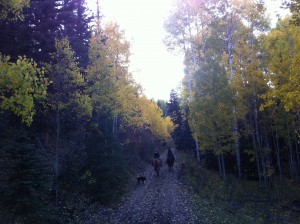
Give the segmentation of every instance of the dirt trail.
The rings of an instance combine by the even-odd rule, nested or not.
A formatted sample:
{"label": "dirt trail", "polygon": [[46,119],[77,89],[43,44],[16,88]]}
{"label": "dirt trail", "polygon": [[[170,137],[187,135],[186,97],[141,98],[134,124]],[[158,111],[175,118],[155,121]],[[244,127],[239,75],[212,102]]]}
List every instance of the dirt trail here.
{"label": "dirt trail", "polygon": [[126,223],[161,224],[173,223],[180,224],[191,224],[202,223],[197,218],[193,210],[192,201],[187,191],[180,182],[179,177],[179,172],[176,168],[180,162],[179,160],[175,162],[173,171],[169,171],[166,162],[166,151],[161,157],[164,166],[161,169],[160,176],[157,176],[150,164],[145,173],[147,179],[144,184],[138,185],[132,194],[122,206],[114,212],[109,223],[114,224]]}

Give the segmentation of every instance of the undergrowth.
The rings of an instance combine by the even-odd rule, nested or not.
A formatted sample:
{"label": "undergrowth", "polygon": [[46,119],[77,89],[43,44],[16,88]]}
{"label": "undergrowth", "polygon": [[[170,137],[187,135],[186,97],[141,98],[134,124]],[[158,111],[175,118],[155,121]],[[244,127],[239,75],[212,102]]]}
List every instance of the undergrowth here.
{"label": "undergrowth", "polygon": [[291,210],[293,200],[300,199],[300,192],[299,183],[297,183],[286,180],[284,184],[279,184],[275,180],[273,186],[263,187],[259,185],[258,181],[240,180],[232,175],[230,175],[226,184],[221,179],[216,171],[206,169],[203,162],[197,163],[194,158],[180,152],[176,152],[181,160],[184,164],[185,168],[181,170],[180,175],[185,184],[189,187],[194,198],[198,209],[199,215],[205,223],[290,223],[300,223],[300,214]]}

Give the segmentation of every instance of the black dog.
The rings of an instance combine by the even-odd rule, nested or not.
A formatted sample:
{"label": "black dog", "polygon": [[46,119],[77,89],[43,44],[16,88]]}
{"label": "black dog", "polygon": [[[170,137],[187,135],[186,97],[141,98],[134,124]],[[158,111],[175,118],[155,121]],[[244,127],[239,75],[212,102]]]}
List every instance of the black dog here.
{"label": "black dog", "polygon": [[146,177],[140,176],[141,177],[137,177],[137,185],[142,184],[144,184],[144,182],[146,179]]}

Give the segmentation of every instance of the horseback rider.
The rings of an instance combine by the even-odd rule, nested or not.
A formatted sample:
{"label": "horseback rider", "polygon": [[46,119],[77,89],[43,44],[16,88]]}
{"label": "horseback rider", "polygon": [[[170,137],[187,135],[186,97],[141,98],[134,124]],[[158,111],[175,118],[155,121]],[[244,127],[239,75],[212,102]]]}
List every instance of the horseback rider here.
{"label": "horseback rider", "polygon": [[160,158],[160,155],[158,151],[155,151],[154,153],[154,157],[152,165],[154,165],[155,160],[158,160],[160,162],[160,166],[162,166],[162,162]]}
{"label": "horseback rider", "polygon": [[152,162],[152,166],[154,166],[154,170],[158,173],[156,174],[159,175],[159,170],[161,166],[162,168],[162,162],[160,158],[160,155],[158,151],[155,151],[154,154],[154,158]]}
{"label": "horseback rider", "polygon": [[174,154],[173,154],[171,149],[170,148],[169,146],[167,157],[167,161],[166,161],[169,167],[169,169],[170,171],[173,167],[174,161],[175,163],[175,158]]}
{"label": "horseback rider", "polygon": [[158,151],[155,151],[154,154],[154,159],[156,159],[160,157],[160,155]]}

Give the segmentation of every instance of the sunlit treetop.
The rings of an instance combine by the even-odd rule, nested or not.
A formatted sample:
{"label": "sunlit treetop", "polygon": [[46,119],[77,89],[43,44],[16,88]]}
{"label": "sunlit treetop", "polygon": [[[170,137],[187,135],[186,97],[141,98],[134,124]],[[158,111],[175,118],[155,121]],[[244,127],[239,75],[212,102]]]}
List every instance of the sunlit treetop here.
{"label": "sunlit treetop", "polygon": [[22,18],[22,12],[23,8],[29,6],[29,0],[0,0],[0,19],[11,19],[13,20]]}

